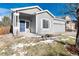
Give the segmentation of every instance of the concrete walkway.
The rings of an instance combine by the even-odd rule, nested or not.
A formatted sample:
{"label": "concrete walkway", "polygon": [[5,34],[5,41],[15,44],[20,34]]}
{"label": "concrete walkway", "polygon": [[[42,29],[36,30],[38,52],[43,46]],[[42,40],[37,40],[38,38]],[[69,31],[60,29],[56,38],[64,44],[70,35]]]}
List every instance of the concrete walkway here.
{"label": "concrete walkway", "polygon": [[37,34],[31,33],[22,33],[19,35],[27,37],[40,37],[42,36]]}

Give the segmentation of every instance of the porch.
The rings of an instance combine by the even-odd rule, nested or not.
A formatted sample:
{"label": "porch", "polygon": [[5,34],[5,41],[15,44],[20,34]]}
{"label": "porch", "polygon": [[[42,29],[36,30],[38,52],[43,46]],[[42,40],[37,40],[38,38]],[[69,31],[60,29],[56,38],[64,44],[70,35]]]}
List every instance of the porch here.
{"label": "porch", "polygon": [[35,15],[31,14],[29,14],[18,12],[20,13],[14,13],[13,18],[13,34],[15,35],[20,34],[18,35],[29,33],[36,33],[36,20]]}

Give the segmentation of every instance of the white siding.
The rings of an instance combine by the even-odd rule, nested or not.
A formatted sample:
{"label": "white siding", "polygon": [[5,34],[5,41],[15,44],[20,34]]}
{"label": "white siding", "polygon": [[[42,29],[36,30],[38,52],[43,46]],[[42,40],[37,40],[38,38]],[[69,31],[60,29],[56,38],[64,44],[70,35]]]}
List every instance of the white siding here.
{"label": "white siding", "polygon": [[56,34],[57,33],[65,32],[65,22],[58,20],[54,20],[53,23],[53,30]]}
{"label": "white siding", "polygon": [[35,16],[32,16],[30,20],[31,20],[30,23],[31,32],[34,33],[36,33],[36,20]]}
{"label": "white siding", "polygon": [[[37,29],[36,30],[38,34],[49,34],[58,33],[65,32],[65,22],[63,21],[57,20],[53,20],[55,19],[46,12],[45,12],[37,15],[36,16],[36,27]],[[49,20],[50,22],[50,28],[46,29],[42,28],[42,19],[44,19],[44,18]]]}
{"label": "white siding", "polygon": [[[51,16],[46,12],[39,14],[36,15],[36,29],[37,27],[36,32],[39,34],[45,34],[52,33],[53,32],[52,28],[53,29],[52,25],[53,17]],[[50,24],[49,23],[50,27],[47,29],[42,28],[42,25],[43,27],[42,21],[44,19],[45,19],[49,20]]]}

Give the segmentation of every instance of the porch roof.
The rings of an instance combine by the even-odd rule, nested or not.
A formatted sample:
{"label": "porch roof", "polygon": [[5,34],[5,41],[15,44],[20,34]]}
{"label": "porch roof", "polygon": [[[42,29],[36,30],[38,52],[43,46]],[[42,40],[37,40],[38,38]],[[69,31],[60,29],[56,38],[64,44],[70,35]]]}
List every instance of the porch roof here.
{"label": "porch roof", "polygon": [[51,16],[55,18],[55,17],[52,13],[47,10],[43,10],[43,11],[31,13],[31,14],[26,13],[22,12],[18,12],[21,14],[33,15],[34,15],[46,12]]}
{"label": "porch roof", "polygon": [[30,14],[22,12],[18,12],[19,14],[23,14],[31,16],[36,15],[34,14]]}
{"label": "porch roof", "polygon": [[42,9],[38,6],[28,6],[30,7],[26,7],[16,8],[10,9],[13,11],[23,10],[28,9],[37,8],[41,11],[44,9]]}

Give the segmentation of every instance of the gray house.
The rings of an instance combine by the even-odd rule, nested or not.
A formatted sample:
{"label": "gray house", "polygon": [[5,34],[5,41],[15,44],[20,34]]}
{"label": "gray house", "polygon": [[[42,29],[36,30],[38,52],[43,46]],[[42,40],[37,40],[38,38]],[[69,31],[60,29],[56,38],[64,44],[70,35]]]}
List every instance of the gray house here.
{"label": "gray house", "polygon": [[11,9],[13,13],[12,14],[13,29],[13,34],[15,35],[24,33],[28,33],[43,34],[49,34],[58,33],[65,32],[65,21],[63,19],[59,19],[55,17],[52,13],[47,10],[44,10],[42,9],[38,6],[31,6],[29,7],[17,8]]}

